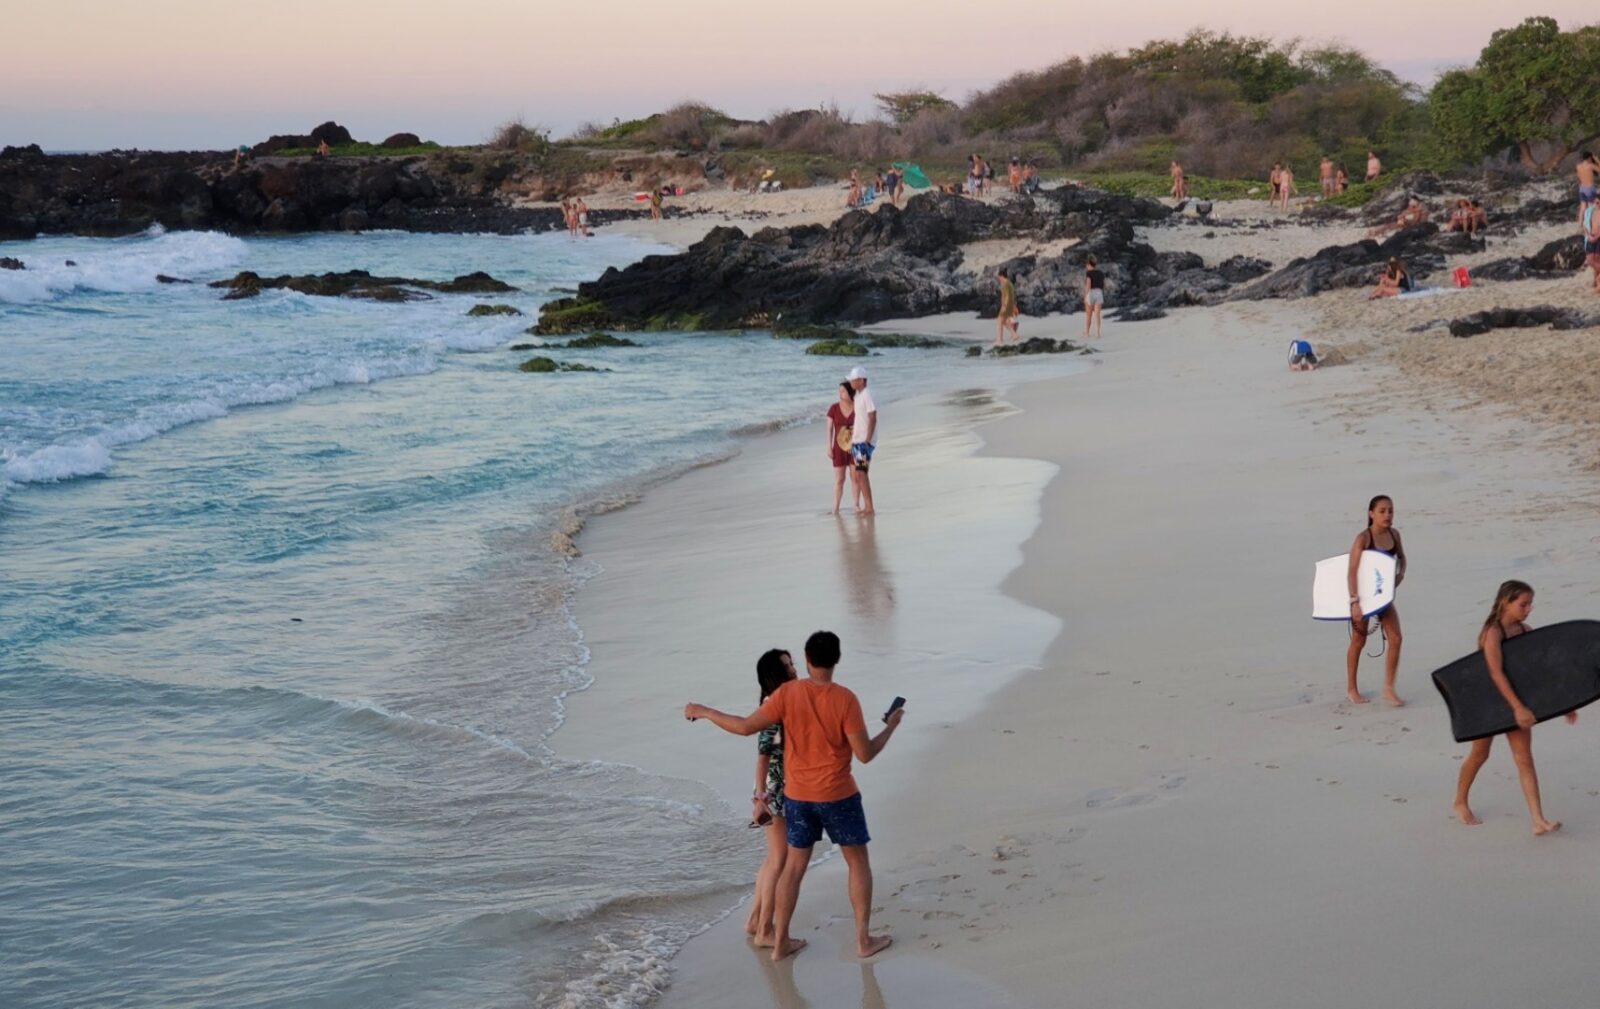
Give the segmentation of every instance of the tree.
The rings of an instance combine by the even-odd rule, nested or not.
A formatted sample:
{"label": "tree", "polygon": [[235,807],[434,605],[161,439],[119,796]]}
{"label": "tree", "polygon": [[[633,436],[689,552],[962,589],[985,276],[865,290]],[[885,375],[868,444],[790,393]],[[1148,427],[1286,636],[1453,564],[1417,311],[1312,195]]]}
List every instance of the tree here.
{"label": "tree", "polygon": [[[1600,137],[1600,26],[1587,26],[1563,33],[1553,18],[1532,16],[1513,28],[1496,31],[1473,67],[1447,72],[1429,94],[1429,113],[1442,141],[1463,156],[1478,157],[1508,145],[1516,145],[1521,163],[1532,171],[1550,172],[1578,148]],[[1553,151],[1541,161],[1535,154],[1535,145],[1552,145]]]}
{"label": "tree", "polygon": [[879,93],[874,96],[883,112],[898,126],[904,126],[916,119],[919,114],[927,110],[956,109],[955,103],[934,92],[922,89],[913,89],[908,91],[893,93]]}

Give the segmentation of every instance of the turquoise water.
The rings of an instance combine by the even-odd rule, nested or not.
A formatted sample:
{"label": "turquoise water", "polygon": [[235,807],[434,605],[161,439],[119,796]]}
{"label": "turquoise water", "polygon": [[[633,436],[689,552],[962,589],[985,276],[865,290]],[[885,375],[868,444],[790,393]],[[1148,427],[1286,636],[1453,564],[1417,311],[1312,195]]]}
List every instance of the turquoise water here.
{"label": "turquoise water", "polygon": [[[154,233],[118,240],[52,238],[0,246],[30,269],[0,272],[0,695],[6,717],[0,772],[0,1004],[11,1007],[631,1006],[664,984],[667,956],[743,892],[760,852],[748,831],[700,784],[559,757],[560,698],[586,684],[583,638],[566,607],[585,570],[551,545],[577,505],[624,500],[650,481],[731,452],[749,432],[822,412],[843,365],[803,354],[803,346],[758,335],[642,334],[643,347],[558,354],[613,370],[605,374],[521,375],[511,350],[543,301],[656,248],[621,237],[350,235],[248,240],[207,233]],[[519,287],[518,294],[386,305],[277,292],[229,303],[202,282],[247,268],[265,274],[353,269],[439,279],[482,269]],[[884,399],[986,381],[996,366],[949,351],[887,351],[869,362]],[[513,303],[523,318],[466,318],[478,301]],[[159,285],[157,272],[202,283]]]}

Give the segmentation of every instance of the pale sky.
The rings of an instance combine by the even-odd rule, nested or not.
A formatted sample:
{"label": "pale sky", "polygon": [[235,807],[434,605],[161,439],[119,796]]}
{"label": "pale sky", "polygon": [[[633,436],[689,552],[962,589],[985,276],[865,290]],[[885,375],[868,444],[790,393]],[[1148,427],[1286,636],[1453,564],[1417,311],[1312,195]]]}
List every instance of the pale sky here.
{"label": "pale sky", "polygon": [[[704,100],[744,119],[832,100],[861,119],[874,114],[873,92],[922,85],[957,100],[1020,70],[1181,34],[1194,27],[1354,45],[1404,77],[1427,84],[1440,67],[1472,62],[1492,31],[1521,20],[1515,6],[1474,0],[1343,0],[1335,5],[1247,1],[1210,7],[1187,0],[1141,0],[1096,4],[1048,0],[1003,0],[978,5],[842,0],[771,2],[764,0],[455,0],[278,0],[260,5],[219,0],[0,0],[7,43],[0,64],[0,145],[36,142],[53,151],[123,147],[224,149],[335,119],[368,141],[406,130],[443,143],[480,143],[499,122],[518,116],[564,135],[581,122],[641,116],[688,98]],[[1587,20],[1577,0],[1554,0],[1541,8],[1568,28]]]}

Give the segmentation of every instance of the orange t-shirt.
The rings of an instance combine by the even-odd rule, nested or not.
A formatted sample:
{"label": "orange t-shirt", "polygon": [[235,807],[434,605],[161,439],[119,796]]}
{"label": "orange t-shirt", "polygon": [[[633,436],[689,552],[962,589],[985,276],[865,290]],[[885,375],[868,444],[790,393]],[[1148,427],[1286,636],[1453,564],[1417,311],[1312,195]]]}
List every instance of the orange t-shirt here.
{"label": "orange t-shirt", "polygon": [[803,678],[787,682],[771,695],[761,707],[759,713],[783,724],[784,793],[787,798],[805,802],[834,802],[859,792],[850,770],[852,754],[847,735],[866,729],[860,704],[853,692],[843,686]]}

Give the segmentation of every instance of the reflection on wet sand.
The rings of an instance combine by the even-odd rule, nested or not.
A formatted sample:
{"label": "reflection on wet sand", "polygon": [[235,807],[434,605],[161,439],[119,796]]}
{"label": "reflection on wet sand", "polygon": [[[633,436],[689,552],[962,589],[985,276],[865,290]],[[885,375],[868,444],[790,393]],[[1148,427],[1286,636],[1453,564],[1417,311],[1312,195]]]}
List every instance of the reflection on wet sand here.
{"label": "reflection on wet sand", "polygon": [[[752,947],[762,965],[774,1006],[778,1009],[811,1009],[811,1004],[800,992],[796,984],[794,974],[796,958],[792,957],[775,963],[770,959],[770,951]],[[887,1004],[876,977],[873,964],[863,963],[859,965],[861,973],[861,986],[860,1009],[887,1009]]]}
{"label": "reflection on wet sand", "polygon": [[865,516],[848,521],[842,516],[837,516],[841,551],[841,571],[852,610],[861,616],[874,620],[886,617],[895,609],[895,597],[890,577],[884,566],[877,547],[874,516]]}

